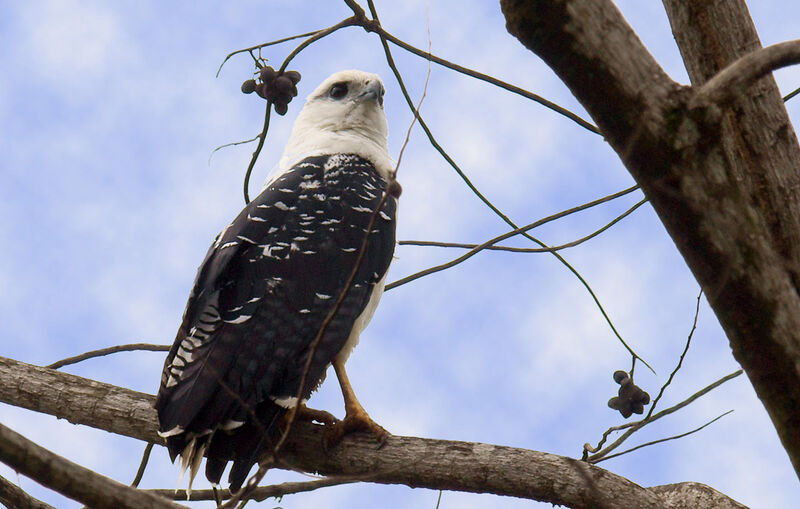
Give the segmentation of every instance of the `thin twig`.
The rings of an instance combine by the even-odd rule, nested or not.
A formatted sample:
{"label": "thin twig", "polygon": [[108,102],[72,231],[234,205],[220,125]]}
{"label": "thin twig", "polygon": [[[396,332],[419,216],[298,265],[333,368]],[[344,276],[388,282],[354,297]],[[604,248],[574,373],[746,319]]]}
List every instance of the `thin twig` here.
{"label": "thin twig", "polygon": [[237,54],[259,50],[266,47],[301,38],[315,35],[322,30],[317,30],[315,31],[309,32],[302,34],[291,36],[243,49],[237,50],[227,55],[220,65],[216,74],[218,78],[222,68],[229,59]]}
{"label": "thin twig", "polygon": [[257,140],[261,135],[260,133],[254,137],[250,139],[241,141],[224,144],[213,149],[209,156],[208,160],[208,164],[211,165],[211,160],[216,152],[224,148],[250,143]]}
{"label": "thin twig", "polygon": [[[451,248],[474,249],[480,244],[435,241],[411,240],[401,240],[396,243],[401,246],[438,247]],[[557,250],[562,248],[562,246],[553,247],[548,250],[540,248],[526,248],[498,245],[489,245],[484,248],[485,250],[502,251],[517,253],[537,253],[553,250]]]}
{"label": "thin twig", "polygon": [[[546,248],[525,248],[506,246],[489,245],[483,249],[490,250],[505,251],[519,253],[540,253],[557,251],[577,246],[597,236],[605,231],[625,217],[629,215],[639,207],[648,201],[646,197],[604,226],[588,235],[574,241],[557,246]],[[427,241],[408,240],[404,241],[398,241],[398,245],[406,245],[436,247],[458,248],[471,249],[478,248],[478,244],[457,243],[447,242]]]}
{"label": "thin twig", "polygon": [[144,474],[154,444],[152,442],[148,442],[144,450],[141,462],[131,486],[135,488],[139,485]]}
{"label": "thin twig", "polygon": [[574,113],[536,94],[493,77],[454,63],[432,54],[429,47],[427,52],[415,47],[396,37],[384,29],[380,23],[376,9],[372,0],[368,0],[368,4],[373,20],[363,19],[363,10],[353,2],[344,0],[353,10],[356,18],[361,18],[361,25],[366,31],[377,33],[380,37],[413,54],[465,75],[485,82],[534,101],[572,120],[586,129],[596,134],[600,134],[599,128]]}
{"label": "thin twig", "polygon": [[670,374],[667,380],[661,388],[658,394],[654,400],[645,418],[646,421],[653,413],[658,403],[662,397],[666,389],[672,381],[675,375],[681,367],[690,346],[692,338],[697,326],[697,322],[699,314],[700,301],[704,291],[701,288],[696,300],[696,307],[692,326],[687,338],[685,346],[674,369]]}
{"label": "thin twig", "polygon": [[[300,482],[286,482],[274,485],[258,487],[252,490],[248,499],[260,502],[272,497],[280,497],[285,495],[312,491],[320,488],[346,484],[357,482],[364,478],[363,476],[332,476],[316,480]],[[213,490],[208,489],[202,490],[192,490],[188,497],[186,490],[162,489],[149,489],[144,491],[156,494],[174,500],[187,500],[192,501],[215,500]],[[217,492],[222,500],[230,499],[231,495],[229,489],[218,489]]]}
{"label": "thin twig", "polygon": [[[421,96],[417,104],[413,109],[414,116],[408,127],[405,138],[400,150],[395,168],[390,178],[394,181],[404,153],[406,148],[409,143],[412,130],[417,120],[421,118],[419,112],[422,105],[427,94],[428,86],[430,81],[431,71],[431,63],[429,60],[427,68],[426,78]],[[427,26],[428,48],[430,53],[432,42],[430,27],[430,17],[429,4],[427,5]]]}
{"label": "thin twig", "polygon": [[[632,434],[647,424],[655,421],[679,410],[690,404],[707,393],[726,382],[741,375],[744,371],[740,369],[730,374],[725,376],[702,389],[679,403],[657,413],[648,418],[619,427],[618,429],[628,428],[628,430],[611,444],[595,454],[587,457],[585,453],[583,459],[591,463],[595,463],[599,461],[611,451],[617,448],[622,443]],[[584,444],[584,451],[593,452],[600,447],[594,449],[588,444]]]}
{"label": "thin twig", "polygon": [[320,30],[301,43],[286,57],[278,71],[278,74],[282,73],[286,69],[288,65],[300,52],[313,43],[329,35],[342,28],[358,25],[358,20],[354,17],[350,17],[326,29]]}
{"label": "thin twig", "polygon": [[601,134],[599,128],[571,111],[536,94],[493,77],[462,66],[436,56],[429,52],[425,52],[405,42],[386,31],[382,27],[378,27],[376,31],[392,43],[411,53],[460,73],[493,85],[538,103],[555,112],[568,118],[589,131],[596,134]]}
{"label": "thin twig", "polygon": [[491,239],[474,247],[469,251],[463,255],[446,263],[435,266],[418,272],[405,277],[386,285],[387,291],[427,275],[450,268],[465,261],[486,248],[509,238],[523,233],[529,230],[564,217],[614,199],[635,190],[635,186],[627,189],[557,213],[548,216],[521,227],[517,227],[512,230]]}
{"label": "thin twig", "polygon": [[[526,233],[526,231],[546,223],[611,199],[621,193],[616,194],[561,212],[522,227],[516,227],[511,231],[480,244],[463,255],[449,262],[426,269],[405,277],[386,285],[385,290],[387,291],[425,276],[437,272],[450,268],[470,258],[487,247],[501,241],[516,235],[521,234],[529,238],[534,238]],[[630,353],[633,358],[637,358],[646,366],[655,373],[652,367],[629,346],[616,329],[591,288],[581,275],[558,254],[536,239],[536,242],[543,246],[571,270],[586,287],[610,327],[625,349]],[[620,192],[622,193],[631,192],[634,188]]]}
{"label": "thin twig", "polygon": [[800,88],[796,89],[785,96],[783,97],[783,101],[786,102],[799,94],[800,94]]}
{"label": "thin twig", "polygon": [[594,463],[606,460],[626,454],[642,448],[660,443],[685,437],[701,430],[734,411],[733,408],[699,427],[693,430],[681,434],[644,443],[618,453],[606,456],[595,461]]}
{"label": "thin twig", "polygon": [[[699,294],[698,294],[692,327],[688,335],[684,349],[680,356],[677,364],[665,383],[660,389],[658,394],[654,400],[646,416],[642,420],[611,427],[604,432],[596,447],[593,447],[585,443],[582,460],[587,461],[589,452],[596,453],[602,448],[611,433],[615,431],[620,431],[627,428],[636,427],[631,433],[626,435],[622,440],[618,440],[617,446],[621,445],[625,438],[629,437],[633,433],[651,421],[650,419],[661,398],[677,372],[680,368],[690,346],[693,335],[696,329],[699,312],[700,300],[703,293],[702,288]],[[633,373],[635,365],[635,360],[632,366],[629,375],[633,380]]]}
{"label": "thin twig", "polygon": [[92,358],[104,356],[118,352],[143,350],[148,351],[169,351],[171,345],[160,345],[141,343],[118,345],[88,352],[75,356],[60,360],[44,367],[54,369],[58,369],[64,366],[74,364]]}
{"label": "thin twig", "polygon": [[252,171],[263,147],[269,127],[270,118],[272,106],[272,102],[268,100],[266,104],[265,114],[262,131],[257,137],[258,139],[258,144],[252,155],[245,174],[243,186],[243,191],[245,204],[250,204],[249,191],[249,182]]}

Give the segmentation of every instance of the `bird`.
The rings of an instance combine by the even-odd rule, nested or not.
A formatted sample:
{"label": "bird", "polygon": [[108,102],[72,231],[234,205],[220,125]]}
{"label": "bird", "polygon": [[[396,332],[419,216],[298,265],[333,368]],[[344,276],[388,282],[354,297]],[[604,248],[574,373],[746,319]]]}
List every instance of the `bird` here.
{"label": "bird", "polygon": [[[352,430],[369,430],[381,441],[389,434],[370,418],[356,397],[345,370],[345,363],[378,306],[394,251],[399,190],[387,141],[388,128],[383,106],[385,88],[377,74],[348,69],[329,76],[308,97],[297,118],[275,174],[262,190],[214,240],[197,272],[176,338],[165,361],[155,405],[159,420],[159,435],[165,439],[173,463],[180,456],[181,476],[189,469],[189,490],[205,455],[207,480],[217,487],[228,462],[233,463],[227,479],[232,492],[238,491],[261,455],[272,451],[289,410],[325,423],[326,435],[333,443]],[[320,385],[332,364],[341,387],[347,415],[341,421],[304,406],[313,391]]]}

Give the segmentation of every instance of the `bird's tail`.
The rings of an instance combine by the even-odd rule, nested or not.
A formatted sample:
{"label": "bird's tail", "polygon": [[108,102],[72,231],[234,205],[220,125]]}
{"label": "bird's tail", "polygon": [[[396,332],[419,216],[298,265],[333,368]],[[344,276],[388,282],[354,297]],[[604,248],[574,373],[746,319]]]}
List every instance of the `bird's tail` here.
{"label": "bird's tail", "polygon": [[234,461],[228,477],[231,492],[235,492],[240,489],[252,467],[256,464],[261,456],[272,449],[280,436],[280,423],[287,410],[267,399],[255,408],[256,423],[251,416],[242,426],[229,431],[218,430],[211,437],[206,448],[201,452],[207,456],[206,467],[206,477],[212,483],[217,485],[228,462]]}

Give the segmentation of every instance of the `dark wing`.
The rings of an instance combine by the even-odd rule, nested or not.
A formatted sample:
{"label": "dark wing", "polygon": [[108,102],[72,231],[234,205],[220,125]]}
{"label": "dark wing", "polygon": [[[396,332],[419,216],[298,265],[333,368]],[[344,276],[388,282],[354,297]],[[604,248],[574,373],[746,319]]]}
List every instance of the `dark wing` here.
{"label": "dark wing", "polygon": [[[342,292],[356,262],[372,213],[380,202],[386,184],[369,162],[351,154],[307,158],[285,173],[253,200],[217,238],[199,269],[176,340],[166,360],[156,404],[162,434],[166,435],[173,460],[196,437],[210,437],[209,457],[216,457],[212,482],[217,482],[227,460],[248,456],[238,468],[246,474],[262,446],[263,432],[271,430],[282,411],[272,400],[296,396],[311,343]],[[346,342],[356,319],[366,306],[374,288],[387,272],[394,249],[396,198],[390,196],[375,219],[366,251],[355,279],[314,354],[303,396],[307,398],[323,377],[327,367]],[[230,433],[215,433],[220,428]],[[255,414],[261,422],[252,422]]]}

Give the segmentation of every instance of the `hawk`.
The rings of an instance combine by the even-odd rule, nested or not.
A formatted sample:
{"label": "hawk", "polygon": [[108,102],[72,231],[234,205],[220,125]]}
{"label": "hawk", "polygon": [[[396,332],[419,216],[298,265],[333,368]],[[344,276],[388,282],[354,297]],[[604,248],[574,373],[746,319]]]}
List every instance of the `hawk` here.
{"label": "hawk", "polygon": [[[344,365],[379,303],[395,245],[397,195],[390,187],[392,164],[387,147],[387,125],[383,107],[384,87],[378,75],[352,70],[332,74],[308,98],[296,121],[279,166],[280,172],[266,183],[262,192],[218,235],[199,267],[177,336],[165,362],[155,407],[159,418],[159,434],[165,438],[173,462],[180,455],[184,472],[190,470],[190,486],[205,455],[207,479],[217,486],[228,461],[234,462],[228,478],[232,492],[239,489],[261,454],[271,450],[280,434],[281,422],[289,409],[319,417],[304,405],[332,365],[340,383],[346,408],[345,420],[327,423],[329,436],[336,438],[353,429],[367,429],[383,440],[388,434],[370,419],[354,395]],[[330,320],[315,349],[310,347],[338,302],[340,307]],[[300,401],[297,397],[309,358],[310,363]]]}

